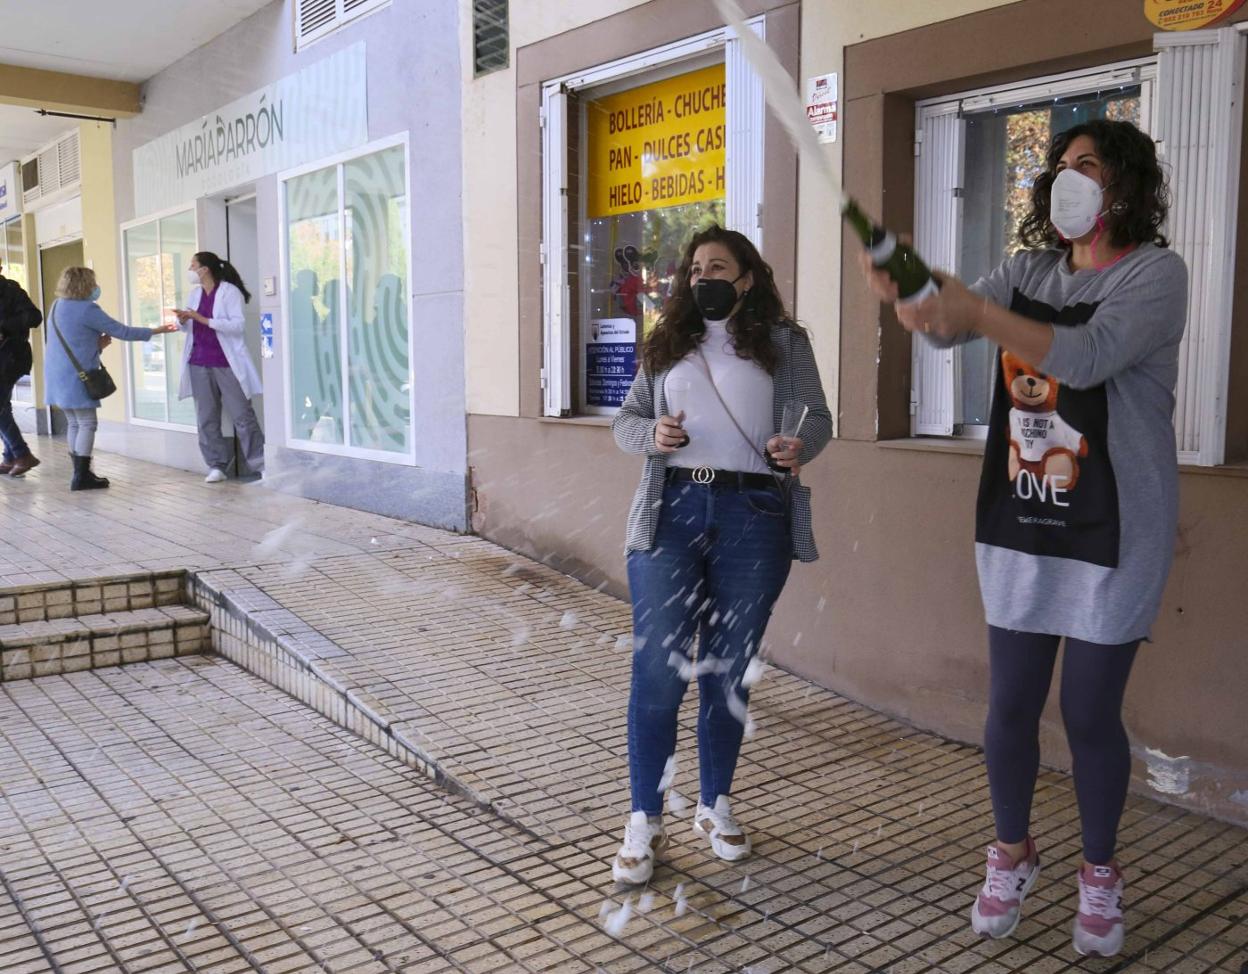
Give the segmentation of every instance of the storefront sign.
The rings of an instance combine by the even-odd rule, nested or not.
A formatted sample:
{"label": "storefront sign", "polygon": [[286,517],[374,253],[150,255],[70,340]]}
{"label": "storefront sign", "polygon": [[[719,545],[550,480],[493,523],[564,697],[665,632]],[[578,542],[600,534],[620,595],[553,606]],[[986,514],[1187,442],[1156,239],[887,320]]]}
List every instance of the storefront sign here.
{"label": "storefront sign", "polygon": [[18,176],[18,166],[16,162],[11,162],[0,168],[0,224],[21,213],[21,197],[20,184]]}
{"label": "storefront sign", "polygon": [[1144,0],[1144,12],[1147,19],[1160,29],[1170,31],[1184,31],[1212,26],[1229,16],[1242,6],[1245,0]]}
{"label": "storefront sign", "polygon": [[725,77],[722,63],[609,96],[587,104],[588,150],[587,214],[595,218],[721,198],[725,196]]}
{"label": "storefront sign", "polygon": [[368,139],[365,46],[361,41],[133,150],[136,216],[158,211],[362,145]]}
{"label": "storefront sign", "polygon": [[274,354],[273,345],[274,332],[273,325],[273,313],[267,312],[260,315],[261,356],[264,359],[272,359]]}
{"label": "storefront sign", "polygon": [[807,79],[806,106],[807,118],[815,129],[820,143],[832,143],[836,141],[837,135],[838,107],[838,85],[836,72]]}
{"label": "storefront sign", "polygon": [[593,407],[618,407],[623,403],[636,372],[636,322],[630,318],[607,318],[591,320],[585,343],[586,405]]}

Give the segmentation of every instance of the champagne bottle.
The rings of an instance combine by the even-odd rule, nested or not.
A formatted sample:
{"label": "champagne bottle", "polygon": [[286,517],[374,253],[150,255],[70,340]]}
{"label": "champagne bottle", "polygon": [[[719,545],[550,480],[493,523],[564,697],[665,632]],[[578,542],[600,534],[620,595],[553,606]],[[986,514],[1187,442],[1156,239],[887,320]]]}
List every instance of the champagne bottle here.
{"label": "champagne bottle", "polygon": [[870,220],[852,199],[847,199],[842,210],[843,216],[863,243],[875,267],[885,270],[897,285],[901,302],[920,301],[936,293],[938,286],[929,269],[912,247],[898,241],[895,234]]}

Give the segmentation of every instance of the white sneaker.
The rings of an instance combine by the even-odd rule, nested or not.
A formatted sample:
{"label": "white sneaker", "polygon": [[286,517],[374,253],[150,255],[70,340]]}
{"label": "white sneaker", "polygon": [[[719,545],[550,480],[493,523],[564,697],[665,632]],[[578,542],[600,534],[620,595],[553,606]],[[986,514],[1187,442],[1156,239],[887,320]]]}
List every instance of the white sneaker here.
{"label": "white sneaker", "polygon": [[205,478],[205,482],[211,484],[218,483],[228,480],[227,476],[220,468],[212,468]]}
{"label": "white sneaker", "polygon": [[1079,905],[1073,930],[1073,945],[1076,953],[1085,956],[1113,957],[1121,951],[1124,939],[1124,924],[1123,911],[1124,883],[1122,875],[1116,863],[1095,866],[1084,863],[1078,875]]}
{"label": "white sneaker", "polygon": [[612,874],[616,882],[638,885],[648,882],[653,874],[656,856],[666,846],[667,837],[661,821],[651,821],[644,811],[638,811],[631,814],[626,825],[624,839],[613,863]]}
{"label": "white sneaker", "polygon": [[698,836],[709,837],[713,853],[721,859],[728,861],[737,861],[746,858],[751,852],[751,842],[732,814],[728,797],[724,795],[719,795],[713,808],[699,803],[694,817],[693,830]]}
{"label": "white sneaker", "polygon": [[994,843],[987,847],[987,864],[985,881],[972,907],[971,916],[972,929],[977,934],[995,939],[1007,937],[1013,934],[1019,923],[1024,900],[1035,884],[1040,874],[1040,862],[1033,840],[1028,836],[1026,852],[1016,863]]}

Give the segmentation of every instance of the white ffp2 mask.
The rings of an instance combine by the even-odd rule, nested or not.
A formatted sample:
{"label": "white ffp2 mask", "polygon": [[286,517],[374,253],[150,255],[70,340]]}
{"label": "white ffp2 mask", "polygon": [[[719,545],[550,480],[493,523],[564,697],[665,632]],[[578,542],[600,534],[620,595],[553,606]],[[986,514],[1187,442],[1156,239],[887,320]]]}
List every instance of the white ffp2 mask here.
{"label": "white ffp2 mask", "polygon": [[1102,212],[1103,190],[1095,180],[1072,169],[1063,169],[1055,178],[1050,189],[1050,222],[1065,239],[1072,240],[1082,237],[1092,229]]}
{"label": "white ffp2 mask", "polygon": [[197,287],[201,285],[201,281],[198,273],[195,270],[189,269],[186,272],[186,277],[188,284],[192,287]]}

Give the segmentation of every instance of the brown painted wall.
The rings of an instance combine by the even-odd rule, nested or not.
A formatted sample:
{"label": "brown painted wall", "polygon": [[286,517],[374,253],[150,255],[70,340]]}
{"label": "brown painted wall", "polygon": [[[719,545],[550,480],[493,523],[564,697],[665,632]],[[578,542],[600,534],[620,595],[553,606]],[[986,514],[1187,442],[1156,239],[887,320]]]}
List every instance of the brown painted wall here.
{"label": "brown painted wall", "polygon": [[[979,742],[986,709],[987,666],[985,630],[975,571],[972,533],[980,456],[844,441],[833,444],[809,473],[815,499],[815,529],[822,557],[814,566],[796,566],[768,632],[774,653],[785,665],[849,696],[914,723],[962,740]],[[1193,794],[1186,803],[1241,822],[1248,821],[1248,803],[1232,801],[1232,793],[1248,789],[1248,650],[1248,470],[1230,474],[1185,472],[1181,477],[1180,535],[1177,555],[1152,643],[1142,649],[1127,696],[1126,721],[1138,759],[1145,746],[1193,758]],[[1045,762],[1069,768],[1056,705],[1056,687],[1045,720]],[[1142,788],[1147,775],[1137,759],[1137,786]]]}
{"label": "brown painted wall", "polygon": [[640,459],[619,451],[607,426],[573,421],[484,416],[469,416],[470,474],[475,507],[472,524],[474,532],[595,585],[605,584],[608,591],[622,596],[627,594],[623,562],[624,519],[640,474]]}
{"label": "brown painted wall", "polygon": [[[980,463],[979,454],[840,440],[829,447],[805,477],[813,489],[820,562],[795,567],[769,630],[770,655],[781,665],[884,712],[963,741],[979,742],[986,708],[986,640],[972,551],[974,502]],[[1126,720],[1137,756],[1136,788],[1147,791],[1143,748],[1192,758],[1192,794],[1181,801],[1232,821],[1248,822],[1248,804],[1231,796],[1248,791],[1248,620],[1248,470],[1182,473],[1179,547],[1152,644],[1142,649],[1127,697]],[[625,514],[640,472],[640,460],[616,450],[608,429],[586,425],[474,415],[469,422],[473,484],[480,502],[473,524],[480,534],[620,596],[626,596],[623,548]],[[1054,694],[1045,717],[1045,763],[1069,767]]]}
{"label": "brown painted wall", "polygon": [[[848,442],[906,437],[909,417],[900,411],[910,388],[910,341],[889,310],[872,301],[856,269],[857,248],[846,238],[842,268],[842,439],[808,478],[819,497],[844,498],[854,509],[833,520],[817,510],[816,527],[825,551],[848,552],[854,569],[845,577],[853,590],[834,599],[800,572],[783,597],[797,622],[778,621],[773,634],[789,665],[854,697],[957,737],[978,741],[985,707],[984,640],[972,558],[973,510],[979,458]],[[1241,822],[1248,821],[1248,629],[1243,593],[1248,570],[1244,516],[1248,513],[1248,469],[1184,473],[1179,550],[1154,646],[1146,647],[1128,695],[1127,718],[1139,758],[1148,746],[1192,758],[1191,793],[1174,799]],[[846,133],[844,173],[847,190],[899,232],[912,229],[914,180],[913,128],[917,99],[1149,54],[1152,31],[1135,0],[1102,0],[1091,19],[1082,0],[1023,0],[1007,6],[855,45],[845,51]],[[1238,274],[1233,312],[1227,458],[1234,463],[1248,454],[1248,313],[1243,273]],[[797,609],[821,598],[858,621],[837,621],[831,630],[844,642],[831,648],[791,645],[811,611]],[[1055,710],[1050,706],[1045,744],[1048,761],[1069,765]],[[1248,261],[1248,234],[1241,202],[1236,272]],[[1241,186],[1248,187],[1248,151],[1241,158]],[[1148,777],[1138,765],[1137,786]]]}
{"label": "brown painted wall", "polygon": [[[842,269],[841,436],[803,476],[814,492],[815,532],[823,558],[815,565],[796,565],[770,629],[771,655],[781,664],[866,704],[956,739],[980,740],[987,681],[984,626],[973,561],[973,511],[981,456],[973,445],[883,443],[908,431],[909,347],[907,338],[860,284],[848,244]],[[1179,549],[1152,646],[1144,647],[1127,697],[1126,719],[1138,757],[1151,747],[1191,759],[1192,791],[1173,800],[1248,824],[1248,776],[1248,465],[1238,468],[1182,472]],[[1136,0],[1102,0],[1094,20],[1081,0],[1023,0],[1016,4],[848,48],[844,76],[845,181],[852,192],[899,230],[910,228],[913,203],[913,101],[921,97],[1148,53],[1150,32]],[[541,330],[536,258],[522,257],[522,313],[527,359],[522,363],[526,418],[469,417],[470,464],[477,505],[473,526],[483,535],[620,595],[625,595],[623,545],[625,515],[642,463],[619,452],[601,423],[537,420]],[[521,255],[536,254],[539,172],[522,161],[536,158],[536,126],[521,126]],[[787,226],[787,232],[767,231],[769,258],[776,242],[792,240],[793,212],[768,180],[767,217]],[[1045,722],[1044,753],[1049,764],[1069,766],[1056,709],[1051,703]],[[1242,284],[1237,283],[1233,376],[1248,374]],[[536,116],[536,74],[517,95],[523,118]],[[1236,450],[1248,446],[1248,420],[1235,418],[1231,430]],[[1241,209],[1238,265],[1248,258],[1248,229]],[[602,61],[626,52],[599,46],[585,56]],[[702,16],[675,4],[663,5],[676,19]],[[682,22],[675,29],[686,35],[711,24]],[[1137,762],[1136,787],[1147,791],[1145,766]],[[1248,403],[1237,392],[1231,413],[1248,413]],[[639,40],[641,48],[682,34]],[[569,70],[563,61],[549,75]]]}

